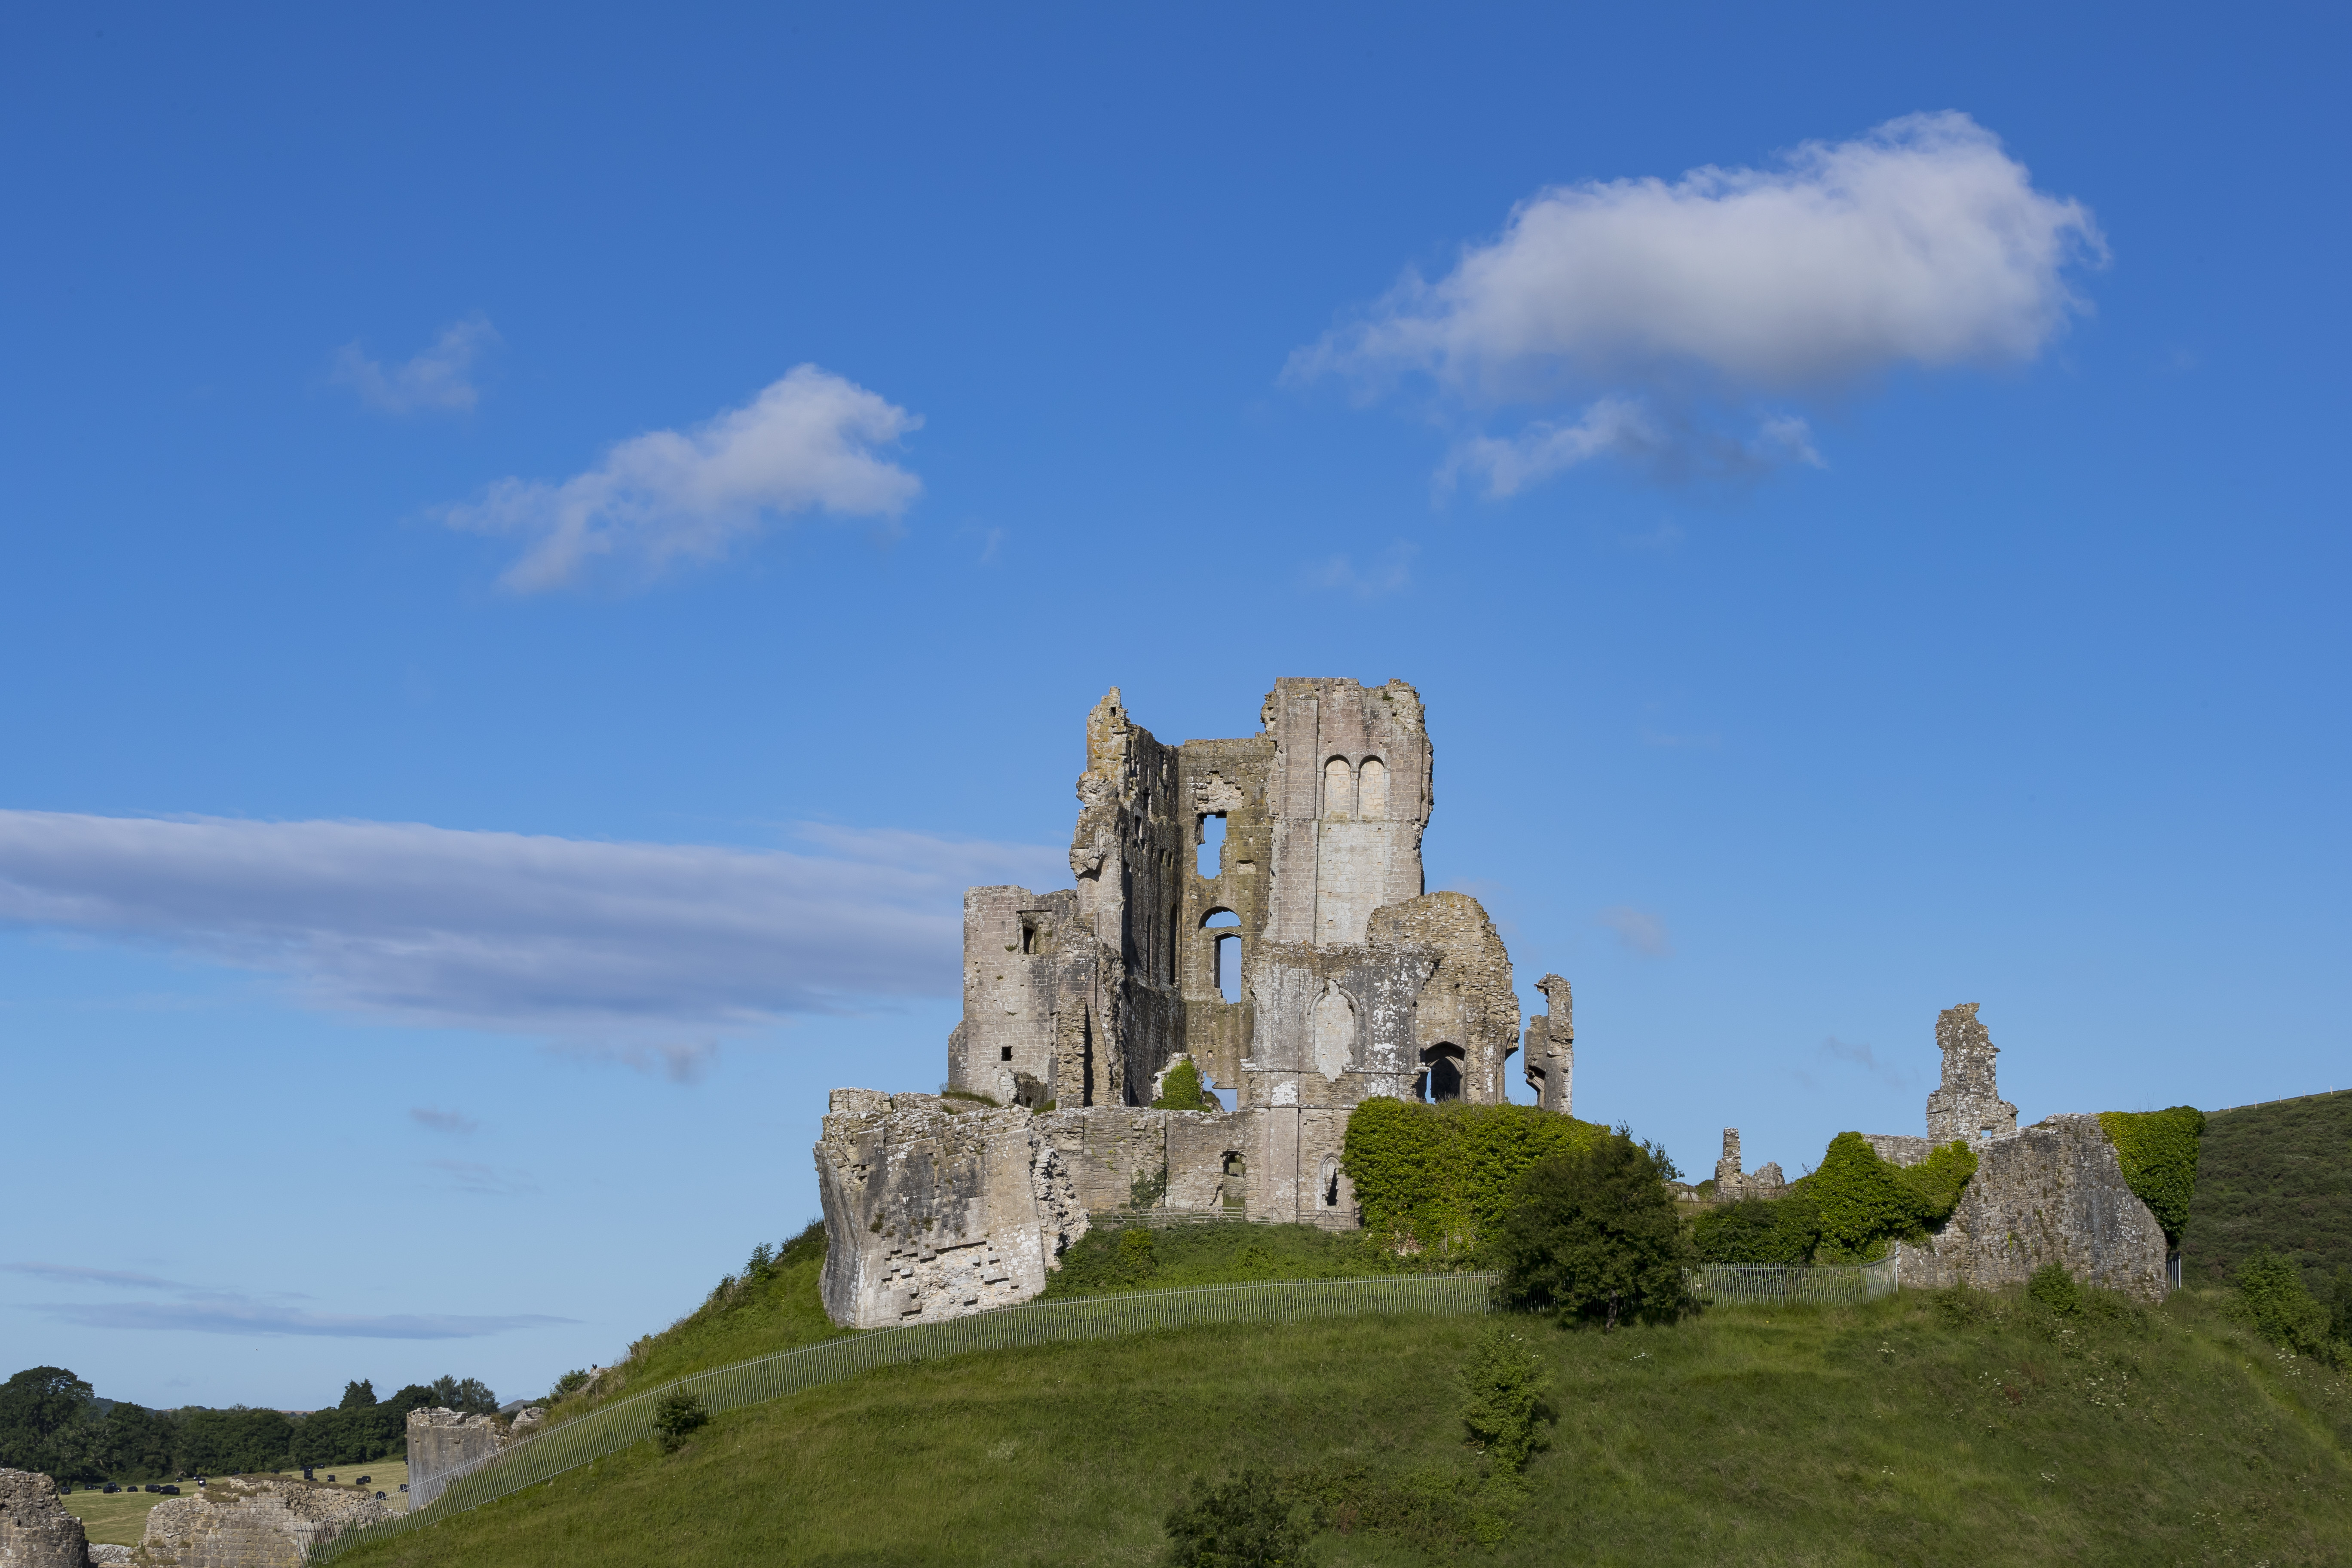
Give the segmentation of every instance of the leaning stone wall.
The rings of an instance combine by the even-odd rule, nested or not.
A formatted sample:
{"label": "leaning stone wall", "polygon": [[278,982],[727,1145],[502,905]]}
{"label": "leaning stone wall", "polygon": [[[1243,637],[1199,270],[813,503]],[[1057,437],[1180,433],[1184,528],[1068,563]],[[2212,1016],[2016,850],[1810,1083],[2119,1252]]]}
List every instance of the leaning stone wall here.
{"label": "leaning stone wall", "polygon": [[85,1568],[89,1555],[82,1522],[61,1503],[52,1477],[42,1473],[0,1468],[0,1564],[7,1568]]}
{"label": "leaning stone wall", "polygon": [[2160,1300],[2167,1288],[2167,1242],[2160,1224],[2126,1182],[2115,1148],[2095,1115],[2060,1114],[2018,1131],[1975,1142],[1979,1163],[1949,1221],[1927,1247],[1904,1246],[1897,1276],[1906,1289],[1967,1284],[1982,1289],[2020,1283],[2046,1263],[2060,1263],[2080,1280],[2148,1300]]}

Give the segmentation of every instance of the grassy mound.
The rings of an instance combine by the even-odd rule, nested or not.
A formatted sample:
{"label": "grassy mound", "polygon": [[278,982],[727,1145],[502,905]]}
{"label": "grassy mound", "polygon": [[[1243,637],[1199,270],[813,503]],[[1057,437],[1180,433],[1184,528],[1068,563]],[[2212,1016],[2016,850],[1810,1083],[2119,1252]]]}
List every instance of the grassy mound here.
{"label": "grassy mound", "polygon": [[2300,1265],[2314,1289],[2337,1268],[2352,1267],[2352,1090],[2210,1113],[2208,1117],[2198,1164],[2196,1188],[2182,1244],[2185,1273],[2192,1279],[2216,1281],[2231,1278],[2248,1257],[2267,1249]]}
{"label": "grassy mound", "polygon": [[588,1390],[552,1401],[548,1406],[551,1421],[566,1421],[614,1399],[688,1375],[845,1334],[825,1315],[819,1292],[825,1245],[822,1223],[814,1221],[767,1260],[758,1258],[740,1275],[727,1276],[698,1308],[660,1332],[635,1341],[626,1361],[606,1370]]}
{"label": "grassy mound", "polygon": [[[1526,1325],[1549,1371],[1557,1426],[1527,1470],[1525,1497],[1477,1503],[1479,1457],[1465,1444],[1454,1379],[1481,1328],[1475,1320],[1360,1320],[1272,1328],[1195,1330],[898,1367],[718,1418],[672,1457],[648,1443],[543,1486],[341,1560],[356,1568],[770,1563],[804,1564],[1155,1563],[1164,1548],[1162,1521],[1196,1477],[1269,1470],[1318,1527],[1315,1548],[1327,1565],[1469,1561],[1517,1563],[2340,1563],[2352,1560],[2352,1394],[2343,1378],[2282,1357],[2226,1318],[2218,1297],[2188,1292],[2152,1310],[2099,1299],[2063,1317],[2018,1297],[1916,1294],[1853,1308],[1718,1310],[1676,1326],[1575,1333]],[[1501,1536],[1492,1553],[1476,1543],[1482,1508]]]}

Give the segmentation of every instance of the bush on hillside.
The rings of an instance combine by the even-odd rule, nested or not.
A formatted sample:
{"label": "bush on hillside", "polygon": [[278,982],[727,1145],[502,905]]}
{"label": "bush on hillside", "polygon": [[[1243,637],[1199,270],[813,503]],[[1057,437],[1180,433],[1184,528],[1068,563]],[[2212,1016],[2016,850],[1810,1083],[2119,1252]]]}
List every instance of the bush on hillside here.
{"label": "bush on hillside", "polygon": [[1490,1324],[1483,1332],[1460,1374],[1462,1395],[1459,1415],[1472,1440],[1479,1445],[1495,1474],[1512,1474],[1523,1469],[1532,1453],[1546,1445],[1542,1424],[1554,1416],[1544,1397],[1550,1380],[1549,1365],[1522,1335],[1507,1324]]}
{"label": "bush on hillside", "polygon": [[1694,1242],[1698,1261],[1708,1264],[1802,1265],[1811,1259],[1817,1236],[1817,1220],[1811,1202],[1800,1194],[1778,1199],[1744,1199],[1702,1213],[1693,1224]]}
{"label": "bush on hillside", "polygon": [[1164,1525],[1171,1543],[1164,1561],[1173,1568],[1291,1568],[1307,1563],[1308,1527],[1276,1477],[1253,1468],[1213,1487],[1196,1479],[1192,1496],[1169,1513]]}
{"label": "bush on hillside", "polygon": [[2275,1344],[2294,1353],[2335,1361],[2345,1357],[2346,1346],[2333,1338],[2330,1307],[2311,1296],[2300,1271],[2291,1260],[2266,1251],[2251,1256],[2239,1268],[2235,1282],[2240,1292],[2242,1309],[2259,1332]]}
{"label": "bush on hillside", "polygon": [[1162,1078],[1160,1095],[1152,1101],[1152,1109],[1184,1110],[1214,1110],[1223,1109],[1222,1104],[1202,1090],[1199,1071],[1191,1058],[1180,1058]]}
{"label": "bush on hillside", "polygon": [[708,1424],[711,1417],[698,1396],[689,1392],[679,1390],[664,1396],[656,1405],[654,1423],[660,1445],[665,1453],[675,1453],[687,1442],[693,1433]]}
{"label": "bush on hillside", "polygon": [[1555,1313],[1563,1324],[1581,1321],[1612,1329],[1622,1317],[1670,1321],[1690,1305],[1684,1272],[1695,1258],[1665,1184],[1670,1165],[1654,1147],[1635,1142],[1622,1128],[1591,1142],[1529,1165],[1517,1181],[1493,1240],[1506,1299],[1516,1306]]}
{"label": "bush on hillside", "polygon": [[2128,1185],[2158,1218],[2169,1242],[2177,1246],[2187,1225],[2195,1188],[2201,1142],[2207,1123],[2204,1112],[2186,1104],[2150,1113],[2102,1112],[2098,1119],[2117,1151],[2118,1160]]}
{"label": "bush on hillside", "polygon": [[2026,1289],[2028,1298],[2058,1315],[2068,1317],[2079,1315],[2083,1305],[2082,1291],[2073,1275],[2061,1263],[2052,1262],[2040,1267],[2029,1278]]}
{"label": "bush on hillside", "polygon": [[1369,1232],[1388,1242],[1444,1258],[1475,1258],[1512,1200],[1513,1184],[1531,1166],[1549,1156],[1593,1143],[1606,1135],[1603,1128],[1527,1105],[1421,1104],[1378,1097],[1356,1106],[1347,1123],[1342,1158]]}

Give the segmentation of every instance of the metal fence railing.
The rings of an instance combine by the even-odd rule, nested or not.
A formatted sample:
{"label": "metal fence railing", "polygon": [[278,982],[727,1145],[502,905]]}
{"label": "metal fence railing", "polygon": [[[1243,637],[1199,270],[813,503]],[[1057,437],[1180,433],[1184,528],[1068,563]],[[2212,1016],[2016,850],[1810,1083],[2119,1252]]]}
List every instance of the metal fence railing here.
{"label": "metal fence railing", "polygon": [[1894,1293],[1897,1287],[1897,1255],[1891,1249],[1886,1257],[1866,1264],[1847,1266],[1706,1265],[1694,1270],[1693,1289],[1703,1301],[1716,1305],[1847,1304],[1877,1300]]}
{"label": "metal fence railing", "polygon": [[691,1392],[712,1415],[761,1403],[880,1367],[985,1351],[1108,1338],[1157,1330],[1223,1324],[1272,1324],[1369,1315],[1476,1316],[1493,1310],[1494,1274],[1451,1274],[1215,1286],[1026,1304],[940,1322],[907,1325],[831,1340],[682,1378],[629,1396],[520,1440],[499,1452],[429,1478],[412,1477],[410,1512],[353,1527],[313,1548],[307,1561],[322,1564],[360,1545],[425,1526],[549,1479],[654,1436],[656,1405],[670,1393]]}

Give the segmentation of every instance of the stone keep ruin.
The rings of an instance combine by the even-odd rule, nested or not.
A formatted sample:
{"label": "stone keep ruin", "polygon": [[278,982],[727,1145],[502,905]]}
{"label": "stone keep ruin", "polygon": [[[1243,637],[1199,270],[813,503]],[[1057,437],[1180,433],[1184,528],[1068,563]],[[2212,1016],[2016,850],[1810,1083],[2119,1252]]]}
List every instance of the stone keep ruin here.
{"label": "stone keep ruin", "polygon": [[[1069,890],[975,888],[964,900],[964,1017],[950,1037],[946,1096],[835,1090],[816,1157],[830,1238],[824,1300],[835,1320],[862,1326],[942,1318],[1026,1299],[1095,1211],[1150,1200],[1166,1208],[1353,1227],[1356,1204],[1339,1159],[1348,1110],[1370,1097],[1501,1102],[1508,1058],[1524,1048],[1526,1075],[1545,1109],[1570,1111],[1573,1061],[1572,996],[1558,974],[1539,982],[1550,1007],[1524,1031],[1506,947],[1475,898],[1425,891],[1420,847],[1432,810],[1432,752],[1418,692],[1402,680],[1373,689],[1345,679],[1282,679],[1263,703],[1259,735],[1167,745],[1130,721],[1115,689],[1089,713]],[[1168,1070],[1181,1058],[1235,1100],[1230,1111],[1150,1110]]]}
{"label": "stone keep ruin", "polygon": [[[1340,1154],[1349,1110],[1371,1097],[1497,1103],[1515,1052],[1542,1109],[1570,1112],[1574,1039],[1570,984],[1555,973],[1538,982],[1549,1006],[1523,1030],[1508,954],[1478,901],[1459,892],[1425,893],[1420,847],[1432,811],[1432,752],[1418,692],[1402,680],[1370,689],[1347,679],[1281,679],[1262,707],[1259,735],[1166,745],[1129,720],[1115,688],[1090,712],[1068,890],[975,888],[964,899],[963,1019],[950,1037],[949,1080],[939,1096],[835,1089],[815,1154],[828,1237],[822,1297],[835,1321],[860,1327],[947,1319],[1031,1298],[1097,1211],[1141,1208],[1353,1228],[1360,1221]],[[1927,1099],[1926,1135],[1868,1134],[1881,1158],[1909,1166],[1955,1139],[1978,1149],[1979,1170],[1932,1246],[1903,1247],[1904,1284],[2011,1283],[2053,1259],[2091,1281],[2148,1295],[2163,1290],[2167,1242],[2095,1117],[2056,1116],[2022,1131],[1995,1087],[1995,1048],[1970,1003],[1938,1017],[1944,1081]],[[1743,1174],[1738,1130],[1727,1128],[1716,1199],[1778,1196],[1785,1188],[1778,1164]],[[1181,1060],[1234,1100],[1231,1110],[1151,1110],[1168,1072]]]}

